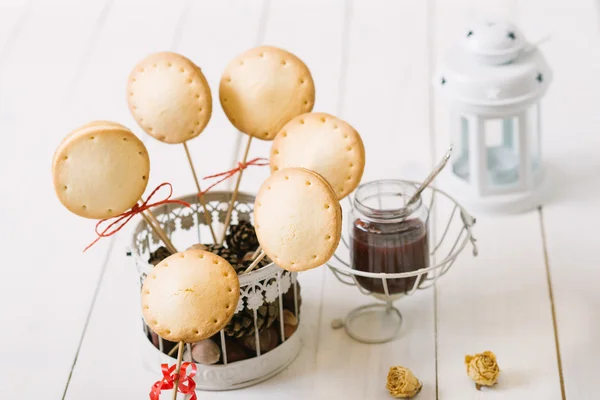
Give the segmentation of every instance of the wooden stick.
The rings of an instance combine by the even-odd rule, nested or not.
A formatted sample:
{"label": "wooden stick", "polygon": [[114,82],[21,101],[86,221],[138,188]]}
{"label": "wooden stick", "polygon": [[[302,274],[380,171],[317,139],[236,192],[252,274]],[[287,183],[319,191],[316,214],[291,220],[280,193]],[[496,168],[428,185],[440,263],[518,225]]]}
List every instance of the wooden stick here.
{"label": "wooden stick", "polygon": [[177,399],[177,394],[179,383],[179,377],[182,361],[183,356],[184,342],[180,341],[178,345],[178,353],[177,366],[175,372],[175,377],[174,384],[173,395],[172,399],[175,400]]}
{"label": "wooden stick", "polygon": [[250,273],[262,260],[266,255],[263,250],[260,254],[251,264],[243,273],[244,274]]}
{"label": "wooden stick", "polygon": [[260,245],[252,255],[251,258],[253,260],[255,260],[262,251],[262,249]]}
{"label": "wooden stick", "polygon": [[[152,227],[154,232],[156,233],[163,242],[169,251],[173,254],[177,253],[177,250],[168,237],[168,236],[161,227],[160,223],[152,213],[148,210],[141,213],[142,217],[144,218],[148,225]],[[143,203],[145,202],[142,196],[139,200]]]}
{"label": "wooden stick", "polygon": [[168,356],[172,356],[178,349],[178,346],[174,346],[167,354]]}
{"label": "wooden stick", "polygon": [[148,225],[156,234],[163,242],[169,251],[173,254],[177,253],[176,249],[162,228],[161,228],[159,223],[153,215],[149,212],[142,212],[141,215]]}
{"label": "wooden stick", "polygon": [[[236,183],[228,209],[225,220],[224,226],[224,230],[219,244],[222,244],[225,238],[229,224],[230,223],[234,205],[237,198],[238,193],[243,173],[243,169],[239,172]],[[241,164],[245,164],[246,163],[253,137],[249,135],[248,140],[243,157]]]}
{"label": "wooden stick", "polygon": [[212,224],[212,220],[211,215],[207,207],[206,201],[204,195],[200,195],[202,192],[201,188],[190,154],[188,147],[186,142],[183,142],[184,149],[192,172],[193,177],[199,196],[199,200],[204,210],[204,216],[205,222],[208,226],[210,230],[213,241],[213,243],[217,244],[217,240]]}
{"label": "wooden stick", "polygon": [[143,211],[141,215],[157,235],[159,238],[165,245],[169,251],[173,254],[177,252],[176,248],[174,246],[161,226],[160,223],[152,213],[148,211]]}

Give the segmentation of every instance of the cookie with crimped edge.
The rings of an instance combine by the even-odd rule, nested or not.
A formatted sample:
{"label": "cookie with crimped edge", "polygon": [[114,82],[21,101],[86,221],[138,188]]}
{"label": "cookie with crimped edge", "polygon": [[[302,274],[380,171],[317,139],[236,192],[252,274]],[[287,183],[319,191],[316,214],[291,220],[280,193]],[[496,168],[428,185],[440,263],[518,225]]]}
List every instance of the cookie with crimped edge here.
{"label": "cookie with crimped edge", "polygon": [[198,66],[182,55],[171,52],[161,52],[150,55],[138,63],[130,74],[127,85],[127,100],[131,113],[140,127],[147,133],[159,141],[172,144],[182,143],[201,134],[209,122],[212,112],[212,98],[210,88],[206,79]]}
{"label": "cookie with crimped edge", "polygon": [[353,191],[360,183],[364,171],[365,161],[365,149],[361,138],[357,131],[346,122],[334,116],[324,113],[308,113],[296,117],[284,125],[273,141],[270,157],[271,172],[290,167],[302,167],[317,172],[331,184],[339,200],[343,198]]}
{"label": "cookie with crimped edge", "polygon": [[260,245],[268,257],[281,267],[290,271],[301,271],[318,267],[329,260],[338,246],[341,237],[342,223],[342,212],[338,199],[330,185],[316,172],[301,168],[288,168],[274,172],[260,187],[255,201],[254,214],[255,228]]}
{"label": "cookie with crimped edge", "polygon": [[226,68],[221,79],[219,91],[222,108],[233,125],[242,132],[262,140],[272,140],[284,124],[298,115],[312,110],[315,99],[315,88],[311,73],[306,65],[296,56],[282,49],[270,46],[261,46],[245,52],[234,59]]}
{"label": "cookie with crimped edge", "polygon": [[150,165],[148,153],[143,143],[126,126],[110,121],[93,121],[73,131],[65,137],[56,150],[53,160],[53,182],[57,196],[62,204],[73,213],[86,218],[99,219],[114,217],[132,208],[144,193],[149,179]]}
{"label": "cookie with crimped edge", "polygon": [[223,258],[205,250],[190,249],[174,254],[160,262],[145,279],[141,294],[142,311],[145,321],[152,330],[164,339],[176,342],[192,343],[209,338],[225,327],[233,316],[238,305],[240,290],[238,277],[232,266]]}

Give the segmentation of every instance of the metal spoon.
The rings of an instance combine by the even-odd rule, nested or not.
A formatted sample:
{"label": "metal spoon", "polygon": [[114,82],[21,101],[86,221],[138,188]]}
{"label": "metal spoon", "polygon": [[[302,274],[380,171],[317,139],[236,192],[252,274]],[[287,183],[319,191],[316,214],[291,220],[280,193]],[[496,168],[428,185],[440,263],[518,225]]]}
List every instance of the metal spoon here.
{"label": "metal spoon", "polygon": [[452,145],[451,145],[441,161],[423,182],[408,201],[405,207],[407,207],[416,201],[420,196],[420,195],[429,185],[435,178],[444,168],[450,158],[453,149]]}

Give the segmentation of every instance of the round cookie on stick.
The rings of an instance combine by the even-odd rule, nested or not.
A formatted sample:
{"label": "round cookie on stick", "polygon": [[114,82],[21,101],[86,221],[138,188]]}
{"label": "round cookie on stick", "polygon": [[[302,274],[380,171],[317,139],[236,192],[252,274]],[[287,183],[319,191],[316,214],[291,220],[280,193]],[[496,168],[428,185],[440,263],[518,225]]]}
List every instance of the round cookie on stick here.
{"label": "round cookie on stick", "polygon": [[[171,52],[160,52],[151,55],[139,62],[130,74],[127,86],[127,99],[130,111],[138,124],[146,133],[158,140],[170,144],[183,144],[186,155],[198,193],[203,193],[186,142],[201,134],[209,122],[212,112],[212,98],[210,88],[206,79],[198,66],[182,55]],[[200,202],[204,209],[204,217],[215,243],[216,238],[210,217],[211,213],[208,209],[203,195],[200,195]]]}
{"label": "round cookie on stick", "polygon": [[85,218],[100,219],[114,217],[133,207],[143,194],[148,182],[150,164],[147,150],[141,141],[128,129],[122,125],[108,121],[94,121],[75,130],[65,137],[54,154],[53,163],[53,181],[57,196],[63,205],[72,212]]}
{"label": "round cookie on stick", "polygon": [[[283,125],[296,116],[311,111],[315,100],[315,88],[311,73],[308,68],[298,57],[280,48],[269,46],[260,46],[244,52],[229,63],[224,72],[220,83],[219,92],[221,105],[230,122],[240,131],[249,136],[240,165],[246,164],[253,137],[263,140],[272,141]],[[243,174],[243,167],[239,172],[225,220],[225,228],[221,241],[223,241],[231,216]]]}
{"label": "round cookie on stick", "polygon": [[[160,262],[145,279],[141,292],[142,313],[147,324],[155,333],[167,340],[178,342],[178,355],[174,378],[173,398],[176,398],[179,385],[179,379],[182,363],[184,343],[195,343],[213,336],[226,326],[233,316],[238,305],[240,294],[239,280],[236,271],[226,260],[208,251],[193,249],[189,249],[183,252],[174,254]],[[160,395],[161,386],[160,382],[157,389]]]}
{"label": "round cookie on stick", "polygon": [[[142,142],[126,126],[110,121],[93,121],[73,131],[64,138],[55,152],[53,160],[53,181],[57,196],[63,205],[72,212],[83,217],[102,220],[115,217],[125,218],[125,224],[130,217],[122,217],[123,213],[131,211],[141,198],[147,185],[150,167],[148,153]],[[141,212],[142,216],[171,252],[177,252],[169,238],[151,213]],[[107,232],[99,233],[97,224],[96,232],[99,236],[86,250]],[[112,224],[106,229],[110,230]]]}
{"label": "round cookie on stick", "polygon": [[225,327],[234,314],[239,300],[240,293],[238,276],[232,266],[223,258],[205,250],[189,249],[183,252],[172,255],[160,262],[145,279],[141,294],[143,315],[149,327],[164,339],[176,342],[194,343],[210,337]]}
{"label": "round cookie on stick", "polygon": [[270,46],[261,46],[244,52],[237,57],[226,67],[221,80],[219,89],[222,108],[233,125],[240,131],[252,137],[264,140],[273,140],[283,125],[296,116],[312,110],[315,99],[315,88],[311,74],[307,66],[296,56],[282,49]]}
{"label": "round cookie on stick", "polygon": [[212,100],[210,88],[206,79],[198,66],[182,55],[170,52],[159,52],[148,56],[138,63],[130,74],[127,86],[127,101],[131,112],[139,126],[147,133],[159,141],[171,144],[181,144],[201,134],[209,122],[212,111]]}
{"label": "round cookie on stick", "polygon": [[340,241],[342,226],[342,211],[336,195],[330,185],[318,173],[302,168],[287,168],[275,172],[266,180],[260,188],[255,201],[254,215],[255,227],[258,239],[264,253],[279,266],[290,271],[302,271],[318,267],[328,261],[334,253]]}
{"label": "round cookie on stick", "polygon": [[272,172],[291,167],[302,167],[316,172],[328,181],[340,200],[349,194],[359,185],[364,171],[365,161],[365,149],[361,138],[357,131],[346,122],[334,116],[323,113],[309,113],[298,116],[290,121],[282,128],[273,141],[270,157],[270,165]]}

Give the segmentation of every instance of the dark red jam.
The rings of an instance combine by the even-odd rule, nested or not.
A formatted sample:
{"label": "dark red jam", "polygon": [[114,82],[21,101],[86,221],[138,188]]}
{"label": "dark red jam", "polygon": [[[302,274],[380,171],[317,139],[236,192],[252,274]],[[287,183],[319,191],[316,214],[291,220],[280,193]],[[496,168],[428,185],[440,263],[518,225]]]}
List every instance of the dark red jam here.
{"label": "dark red jam", "polygon": [[[371,222],[358,219],[354,222],[351,249],[351,259],[353,268],[361,271],[377,273],[400,273],[413,271],[429,267],[429,250],[427,232],[427,225],[418,219],[410,219],[399,222],[389,223]],[[408,278],[387,279],[389,294],[407,293],[413,289],[417,276]],[[356,276],[358,282],[365,289],[376,293],[385,294],[382,278],[369,278]]]}

